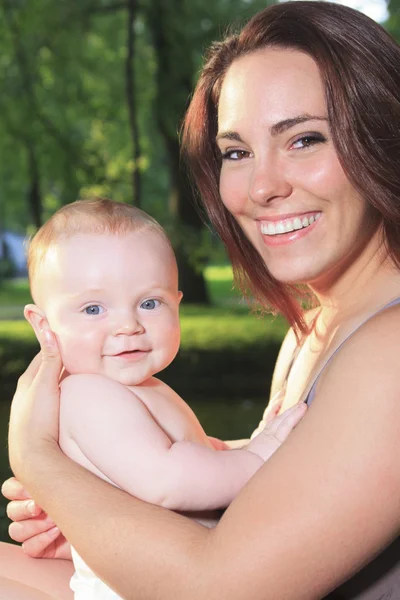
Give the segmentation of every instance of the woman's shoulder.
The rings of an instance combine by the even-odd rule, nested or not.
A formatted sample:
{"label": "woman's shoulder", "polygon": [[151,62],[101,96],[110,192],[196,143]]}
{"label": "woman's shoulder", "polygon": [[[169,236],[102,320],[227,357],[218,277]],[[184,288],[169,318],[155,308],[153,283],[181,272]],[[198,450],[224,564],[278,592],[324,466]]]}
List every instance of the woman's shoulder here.
{"label": "woman's shoulder", "polygon": [[400,378],[398,377],[400,349],[400,304],[395,304],[376,313],[361,325],[355,331],[341,346],[323,370],[316,391],[316,400],[321,396],[330,396],[338,409],[343,401],[358,405],[360,409],[366,408],[370,402],[371,409],[384,404],[388,406],[393,403],[395,409],[400,406]]}
{"label": "woman's shoulder", "polygon": [[353,333],[346,338],[340,347],[340,352],[337,352],[338,360],[341,353],[346,354],[355,353],[361,358],[365,355],[366,361],[371,354],[371,356],[378,355],[382,357],[389,355],[396,349],[400,349],[400,301],[398,303],[381,308],[368,318],[355,329]]}

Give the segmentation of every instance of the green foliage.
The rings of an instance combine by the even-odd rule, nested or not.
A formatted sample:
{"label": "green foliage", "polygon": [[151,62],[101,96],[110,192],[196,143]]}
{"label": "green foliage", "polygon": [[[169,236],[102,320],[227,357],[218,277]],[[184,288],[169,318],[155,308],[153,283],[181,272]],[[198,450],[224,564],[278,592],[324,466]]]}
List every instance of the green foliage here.
{"label": "green foliage", "polygon": [[400,0],[390,0],[388,4],[388,11],[390,16],[386,24],[388,30],[400,44]]}
{"label": "green foliage", "polygon": [[[4,226],[24,231],[31,230],[63,204],[88,195],[106,195],[116,200],[131,202],[135,195],[132,190],[132,173],[136,168],[142,174],[143,208],[174,230],[177,243],[186,250],[191,268],[202,269],[211,248],[204,235],[181,223],[181,214],[176,212],[176,192],[174,179],[178,166],[178,130],[190,94],[193,88],[203,52],[211,40],[221,37],[228,23],[247,18],[266,5],[262,0],[144,0],[139,3],[134,27],[135,45],[134,63],[136,116],[139,130],[139,156],[134,161],[126,97],[126,70],[128,17],[127,2],[114,0],[0,0],[0,85],[7,93],[0,96],[0,153],[8,159],[0,162],[0,220]],[[183,201],[191,202],[185,193]]]}
{"label": "green foliage", "polygon": [[11,260],[4,258],[0,258],[0,284],[5,279],[11,278],[14,274],[15,269],[13,264]]}
{"label": "green foliage", "polygon": [[5,319],[6,317],[1,311],[3,307],[13,306],[19,310],[21,310],[24,305],[32,301],[29,290],[29,285],[27,279],[12,279],[4,282],[0,285],[0,319]]}

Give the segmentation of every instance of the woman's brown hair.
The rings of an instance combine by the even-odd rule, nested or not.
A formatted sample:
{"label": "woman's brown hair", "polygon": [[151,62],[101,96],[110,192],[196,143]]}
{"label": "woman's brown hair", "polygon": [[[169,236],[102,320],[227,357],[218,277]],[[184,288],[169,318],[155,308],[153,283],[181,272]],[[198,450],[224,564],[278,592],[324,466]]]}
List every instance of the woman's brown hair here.
{"label": "woman's brown hair", "polygon": [[301,51],[312,57],[317,63],[324,86],[331,134],[342,167],[353,185],[371,205],[377,221],[381,223],[386,245],[395,264],[400,268],[400,48],[382,27],[360,12],[341,5],[326,2],[300,0],[270,6],[253,17],[239,33],[211,46],[183,125],[183,151],[209,218],[225,245],[233,265],[235,280],[244,292],[251,295],[263,307],[283,314],[298,333],[307,331],[303,318],[302,301],[306,292],[298,286],[282,284],[272,277],[262,259],[221,201],[219,193],[220,152],[216,144],[218,101],[224,77],[231,64],[238,58],[266,48],[279,48]]}

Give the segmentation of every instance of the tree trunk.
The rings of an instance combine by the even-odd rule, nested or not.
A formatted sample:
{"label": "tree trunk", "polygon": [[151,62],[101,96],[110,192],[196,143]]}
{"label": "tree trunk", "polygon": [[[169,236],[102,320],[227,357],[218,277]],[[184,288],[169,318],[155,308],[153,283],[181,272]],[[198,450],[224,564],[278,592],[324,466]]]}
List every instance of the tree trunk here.
{"label": "tree trunk", "polygon": [[137,116],[137,106],[135,92],[135,67],[134,63],[135,51],[135,39],[134,28],[137,8],[137,4],[136,0],[128,0],[127,36],[126,78],[126,96],[131,136],[133,161],[132,182],[132,194],[133,204],[140,208],[141,206],[141,194],[142,190],[141,179],[141,175],[139,166],[140,152],[140,144],[138,123]]}
{"label": "tree trunk", "polygon": [[203,223],[199,215],[194,206],[193,196],[190,184],[180,165],[179,143],[177,138],[168,138],[164,135],[170,161],[171,187],[171,199],[172,211],[176,218],[176,227],[178,232],[181,224],[183,231],[183,236],[178,235],[179,240],[175,247],[179,270],[179,278],[180,288],[184,295],[184,301],[187,303],[194,303],[209,304],[209,298],[205,280],[201,270],[201,264],[197,268],[190,263],[190,246],[186,248],[185,241],[185,230],[189,229],[195,232],[198,236],[203,227]]}
{"label": "tree trunk", "polygon": [[[185,238],[185,232],[190,232],[190,238],[200,240],[204,225],[196,209],[192,191],[187,179],[180,166],[180,150],[178,138],[178,128],[185,112],[187,100],[192,90],[192,75],[193,71],[192,48],[186,29],[179,20],[183,19],[181,0],[170,0],[167,4],[161,0],[152,4],[149,14],[149,23],[154,42],[158,65],[157,80],[157,97],[156,102],[158,123],[160,132],[163,137],[168,156],[171,182],[171,194],[170,209],[175,222],[179,238]],[[191,247],[186,247],[184,241],[179,241],[175,246],[180,274],[180,285],[184,295],[184,302],[208,304],[209,300],[204,277],[200,269],[196,269],[190,262]]]}
{"label": "tree trunk", "polygon": [[28,146],[29,178],[29,184],[27,196],[28,205],[32,218],[34,224],[37,229],[42,226],[42,203],[39,171],[37,159],[33,148]]}

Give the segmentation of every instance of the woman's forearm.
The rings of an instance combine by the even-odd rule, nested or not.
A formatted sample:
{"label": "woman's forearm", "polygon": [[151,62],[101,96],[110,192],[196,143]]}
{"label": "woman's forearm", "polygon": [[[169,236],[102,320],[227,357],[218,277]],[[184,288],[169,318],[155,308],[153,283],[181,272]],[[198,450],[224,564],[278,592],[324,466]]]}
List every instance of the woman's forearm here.
{"label": "woman's forearm", "polygon": [[[384,339],[394,342],[376,353],[382,331],[368,330],[367,341],[363,338],[360,353],[341,354],[320,389],[325,401],[315,401],[312,409],[279,450],[251,479],[224,514],[217,527],[211,531],[171,511],[141,502],[99,479],[64,456],[57,445],[58,421],[57,401],[58,379],[52,355],[45,355],[36,378],[32,376],[37,369],[33,362],[15,396],[10,424],[10,461],[16,475],[59,526],[92,569],[124,598],[138,600],[214,600],[222,598],[232,600],[316,600],[322,598],[391,542],[399,530],[398,498],[400,486],[400,475],[392,453],[398,448],[400,413],[396,368],[398,336],[389,322]],[[376,411],[376,397],[380,395],[386,399]],[[347,376],[350,362],[354,377]],[[378,387],[376,373],[379,367],[380,374]]]}
{"label": "woman's forearm", "polygon": [[176,599],[196,598],[205,575],[203,566],[209,536],[213,533],[189,519],[153,505],[142,502],[96,477],[66,457],[54,446],[40,456],[41,468],[29,482],[25,481],[35,498],[56,521],[60,528],[93,570],[122,597],[136,600],[140,598],[152,600],[157,597]]}

